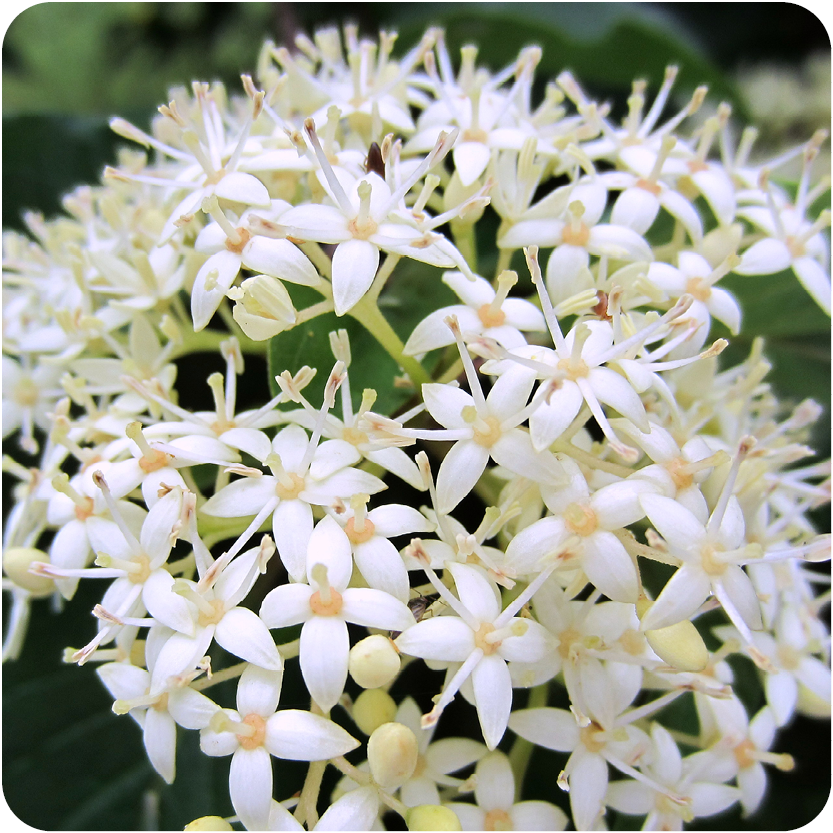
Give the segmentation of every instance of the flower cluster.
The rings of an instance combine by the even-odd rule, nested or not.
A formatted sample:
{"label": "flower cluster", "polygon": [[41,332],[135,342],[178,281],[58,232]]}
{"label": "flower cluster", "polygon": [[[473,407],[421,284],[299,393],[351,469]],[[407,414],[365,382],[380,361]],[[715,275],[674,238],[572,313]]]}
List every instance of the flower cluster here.
{"label": "flower cluster", "polygon": [[[763,800],[769,766],[791,769],[792,757],[769,749],[795,713],[829,717],[829,636],[819,614],[829,596],[817,593],[830,541],[815,530],[810,512],[830,499],[829,469],[805,443],[820,406],[780,402],[765,380],[769,366],[757,340],[745,362],[728,368],[713,329],[741,330],[741,308],[720,279],[791,271],[822,309],[831,310],[826,211],[812,212],[830,180],[814,183],[811,168],[825,135],[769,161],[753,161],[753,130],[737,136],[726,103],[697,121],[706,89],[673,106],[674,67],[649,103],[646,82],[636,81],[621,124],[566,71],[536,94],[537,47],[495,74],[479,66],[475,47],[464,47],[457,71],[440,30],[430,30],[410,52],[395,58],[393,34],[366,41],[348,26],[297,38],[294,51],[267,43],[240,97],[203,82],[174,92],[147,132],[118,118],[110,126],[132,143],[98,186],[79,188],[64,199],[67,216],[51,221],[27,214],[28,233],[4,235],[3,434],[19,447],[3,464],[18,481],[4,536],[3,588],[12,598],[3,659],[19,655],[35,598],[72,598],[81,579],[105,579],[95,634],[66,661],[95,664],[117,712],[137,720],[151,764],[168,783],[175,779],[177,728],[198,731],[205,755],[228,756],[232,819],[201,818],[190,829],[379,829],[384,812],[396,810],[412,829],[565,829],[569,817],[549,801],[518,801],[531,743],[563,754],[563,770],[551,785],[568,791],[572,823],[580,830],[601,829],[607,809],[644,817],[646,829],[674,829],[737,804],[751,814]],[[376,407],[380,391],[350,385],[379,355],[353,355],[346,329],[330,333],[331,365],[290,370],[282,334],[332,313],[359,321],[400,369],[380,382],[411,400],[398,411]],[[382,311],[398,303],[397,265],[414,260],[425,275],[407,333],[396,333]],[[181,397],[181,375],[218,350],[226,370],[207,377],[215,409],[199,411]],[[445,676],[430,707],[394,688],[405,665],[421,660]],[[755,664],[767,704],[751,716],[733,689],[732,653]],[[442,713],[459,695],[477,715],[482,736],[457,738]],[[311,762],[299,797],[273,781],[272,757]],[[282,677],[296,668],[310,696],[309,710],[280,707]],[[700,729],[683,734],[662,709],[679,698],[692,698]],[[245,357],[269,353],[275,387],[245,371]],[[799,157],[803,172],[794,191],[776,184],[779,166]],[[322,774],[330,764],[344,775],[330,801],[318,800]],[[236,680],[236,702],[212,700],[216,682]],[[458,302],[448,307],[432,283],[439,277]],[[240,411],[238,390],[259,403]],[[207,815],[226,806],[205,796]],[[326,376],[320,402],[311,381]]]}

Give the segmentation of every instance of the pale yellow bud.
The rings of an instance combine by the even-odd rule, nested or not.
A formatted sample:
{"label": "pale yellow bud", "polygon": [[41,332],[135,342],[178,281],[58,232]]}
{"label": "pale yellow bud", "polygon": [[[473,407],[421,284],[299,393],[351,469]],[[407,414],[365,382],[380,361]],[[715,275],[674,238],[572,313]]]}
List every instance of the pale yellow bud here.
{"label": "pale yellow bud", "polygon": [[800,713],[807,716],[819,719],[830,719],[831,715],[831,704],[829,700],[822,698],[801,683],[798,687],[798,695],[797,708]]}
{"label": "pale yellow bud", "polygon": [[371,635],[361,640],[350,650],[349,659],[349,670],[351,677],[364,689],[375,689],[385,685],[389,682],[398,674],[401,664],[400,656],[390,639],[382,635]]}
{"label": "pale yellow bud", "polygon": [[367,747],[368,761],[374,781],[385,790],[395,790],[408,780],[415,770],[419,754],[418,743],[414,732],[405,725],[393,721],[382,725],[375,729],[370,737]]}
{"label": "pale yellow bud", "polygon": [[459,818],[450,808],[439,805],[424,804],[411,808],[407,816],[407,822],[408,830],[415,831],[461,831],[462,827]]}
{"label": "pale yellow bud", "polygon": [[27,590],[35,597],[46,597],[55,591],[54,579],[45,575],[37,575],[29,572],[30,565],[34,562],[49,562],[49,556],[44,552],[38,549],[25,547],[14,547],[6,550],[2,557],[3,570],[11,581],[20,588]]}
{"label": "pale yellow bud", "polygon": [[231,824],[224,819],[218,816],[206,816],[194,820],[185,826],[183,831],[229,831],[233,830]]}
{"label": "pale yellow bud", "polygon": [[366,735],[370,735],[380,726],[393,720],[396,713],[396,703],[387,692],[380,689],[370,689],[361,693],[356,699],[353,706],[352,717],[358,728]]}
{"label": "pale yellow bud", "polygon": [[[645,636],[652,650],[669,665],[681,671],[698,672],[704,670],[708,663],[709,654],[704,642],[696,627],[689,621],[682,621],[664,628],[645,631]],[[653,604],[650,600],[643,598],[637,602],[637,612],[640,619]]]}

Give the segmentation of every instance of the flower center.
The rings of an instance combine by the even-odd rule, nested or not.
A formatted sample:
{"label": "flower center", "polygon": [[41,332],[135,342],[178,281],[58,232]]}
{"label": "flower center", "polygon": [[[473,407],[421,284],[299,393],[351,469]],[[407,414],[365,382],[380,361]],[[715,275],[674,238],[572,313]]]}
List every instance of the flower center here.
{"label": "flower center", "polygon": [[507,811],[495,808],[487,813],[484,820],[484,831],[510,831],[515,829]]}
{"label": "flower center", "polygon": [[251,233],[246,229],[241,227],[236,229],[239,240],[237,243],[233,242],[231,238],[227,238],[225,245],[228,250],[234,253],[240,254],[251,238]]}
{"label": "flower center", "polygon": [[564,244],[580,247],[585,247],[589,240],[590,230],[585,223],[581,222],[575,225],[567,224],[562,231],[562,240]]}
{"label": "flower center", "polygon": [[261,746],[265,740],[266,722],[263,717],[254,713],[250,713],[241,721],[254,729],[254,733],[248,736],[243,734],[237,734],[239,744],[243,749],[250,750]]}
{"label": "flower center", "polygon": [[683,458],[677,457],[669,461],[665,466],[678,490],[690,487],[694,481],[693,473],[688,469],[688,461]]}
{"label": "flower center", "polygon": [[217,599],[210,601],[205,599],[207,606],[211,609],[211,613],[204,609],[200,611],[198,619],[199,625],[205,627],[211,625],[216,625],[223,617],[225,613],[225,607],[222,599]]}
{"label": "flower center", "polygon": [[39,396],[39,391],[37,385],[30,379],[25,377],[19,380],[13,391],[13,399],[20,405],[24,407],[32,407],[37,403]]}
{"label": "flower center", "polygon": [[696,299],[702,302],[706,302],[709,298],[711,294],[711,287],[702,277],[692,277],[686,283],[686,292],[691,295]]}
{"label": "flower center", "polygon": [[137,556],[133,556],[130,560],[132,564],[136,565],[136,569],[130,571],[127,576],[130,581],[136,584],[142,584],[147,580],[151,573],[150,560],[146,554],[143,553]]}
{"label": "flower center", "polygon": [[93,508],[94,506],[92,498],[88,497],[84,497],[82,503],[75,505],[75,514],[77,519],[83,522],[93,515]]}
{"label": "flower center", "polygon": [[323,598],[321,591],[314,592],[310,599],[310,606],[314,614],[322,616],[331,616],[338,615],[342,607],[342,597],[340,593],[329,586],[328,591],[329,599]]}
{"label": "flower center", "polygon": [[746,768],[751,766],[757,762],[757,759],[754,755],[755,745],[751,740],[747,739],[736,746],[733,751],[740,769]]}
{"label": "flower center", "polygon": [[661,192],[661,187],[657,182],[642,178],[641,178],[636,182],[635,186],[647,191],[655,196],[659,196]]}
{"label": "flower center", "polygon": [[785,239],[784,242],[793,258],[794,259],[800,258],[806,254],[805,250],[804,241],[789,234]]}
{"label": "flower center", "polygon": [[369,519],[364,518],[361,529],[356,528],[355,517],[351,517],[347,522],[344,529],[349,540],[354,544],[360,544],[366,542],[375,535],[375,526]]}
{"label": "flower center", "polygon": [[589,368],[582,358],[576,359],[570,358],[568,359],[561,359],[558,361],[557,368],[563,371],[569,380],[575,381],[579,378],[587,377],[589,374]]}
{"label": "flower center", "polygon": [[475,646],[483,650],[484,655],[488,656],[492,654],[498,649],[501,641],[489,642],[486,639],[487,635],[493,632],[495,629],[493,625],[489,623],[483,623],[474,634]]}
{"label": "flower center", "polygon": [[363,444],[370,443],[367,434],[353,427],[345,427],[342,433],[342,439],[347,442],[357,447]]}
{"label": "flower center", "polygon": [[589,752],[595,753],[599,753],[605,748],[605,740],[597,737],[603,733],[602,727],[592,721],[589,725],[580,729],[580,740]]}
{"label": "flower center", "polygon": [[483,304],[478,310],[478,315],[484,327],[489,328],[501,326],[505,323],[505,313],[500,308],[493,310],[491,304]]}
{"label": "flower center", "polygon": [[568,527],[571,531],[583,537],[591,535],[598,528],[598,521],[595,513],[590,507],[575,503],[571,503],[566,508],[564,514],[565,520]]}
{"label": "flower center", "polygon": [[149,454],[144,454],[138,461],[140,468],[147,473],[151,473],[169,465],[171,456],[157,449],[151,449]]}
{"label": "flower center", "polygon": [[489,416],[482,419],[478,419],[473,426],[473,438],[475,442],[487,448],[492,446],[501,436],[500,422],[497,417]]}
{"label": "flower center", "polygon": [[295,500],[304,489],[306,484],[304,478],[293,472],[285,472],[286,477],[278,479],[275,488],[276,494],[283,500]]}
{"label": "flower center", "polygon": [[348,222],[348,230],[354,239],[358,239],[365,240],[376,233],[378,228],[376,221],[370,216],[365,219],[357,218]]}
{"label": "flower center", "polygon": [[707,543],[701,550],[701,562],[703,570],[710,575],[716,576],[723,575],[728,565],[714,557],[716,553],[719,549]]}

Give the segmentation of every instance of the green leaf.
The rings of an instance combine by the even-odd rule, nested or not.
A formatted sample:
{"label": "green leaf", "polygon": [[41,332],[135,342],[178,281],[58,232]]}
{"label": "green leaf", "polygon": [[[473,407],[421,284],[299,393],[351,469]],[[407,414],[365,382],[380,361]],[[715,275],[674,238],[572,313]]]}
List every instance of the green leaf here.
{"label": "green leaf", "polygon": [[[396,362],[380,345],[360,321],[350,315],[338,317],[333,313],[328,313],[277,335],[270,341],[268,355],[269,383],[277,393],[274,377],[287,369],[294,375],[304,364],[319,370],[304,395],[316,406],[323,401],[323,389],[329,372],[335,361],[329,343],[329,332],[341,329],[347,330],[350,340],[353,363],[348,371],[353,408],[358,409],[364,388],[374,388],[379,395],[373,407],[376,412],[389,415],[406,403],[414,394],[413,387],[395,387],[394,380],[403,373]],[[403,258],[397,266],[379,300],[380,310],[401,339],[406,340],[418,322],[430,312],[459,301],[455,295],[441,280],[443,270]],[[290,287],[289,291],[298,310],[320,300],[318,293],[303,287]],[[432,364],[430,355],[425,366]]]}

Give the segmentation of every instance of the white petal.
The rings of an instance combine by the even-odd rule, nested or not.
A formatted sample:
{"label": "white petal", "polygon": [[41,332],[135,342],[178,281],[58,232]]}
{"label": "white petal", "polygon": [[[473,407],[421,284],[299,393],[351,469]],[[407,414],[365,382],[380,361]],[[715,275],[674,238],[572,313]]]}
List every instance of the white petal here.
{"label": "white petal", "polygon": [[707,575],[698,567],[684,565],[673,575],[642,620],[641,626],[642,630],[660,629],[684,620],[688,620],[706,599],[711,591],[711,586]]}
{"label": "white petal", "polygon": [[280,696],[283,675],[283,671],[267,670],[252,664],[246,668],[240,678],[237,688],[237,708],[241,716],[246,716],[253,713],[265,718],[270,717],[277,709]]}
{"label": "white petal", "polygon": [[305,576],[307,551],[310,538],[313,531],[313,516],[309,504],[300,500],[282,500],[273,514],[273,533],[280,558],[291,578],[295,581],[303,581]]}
{"label": "white petal", "polygon": [[408,533],[433,531],[436,527],[426,517],[412,507],[400,504],[387,504],[371,510],[368,514],[368,519],[373,522],[377,535],[387,538]]}
{"label": "white petal", "polygon": [[265,747],[261,746],[250,750],[238,749],[232,757],[229,778],[229,793],[235,811],[246,828],[250,830],[267,830],[272,795],[273,783],[272,766],[270,756]]}
{"label": "white petal", "polygon": [[343,602],[341,614],[346,621],[365,626],[387,630],[402,631],[414,624],[414,616],[405,603],[384,591],[368,588],[348,588],[343,593]]}
{"label": "white petal", "polygon": [[396,645],[402,652],[428,660],[464,662],[475,649],[473,630],[460,619],[454,616],[439,616],[424,620],[410,627],[396,639]]}
{"label": "white petal", "polygon": [[457,562],[449,562],[447,566],[454,579],[458,596],[464,607],[480,622],[492,622],[499,616],[501,608],[500,601],[494,584],[477,568]]}
{"label": "white petal", "polygon": [[373,786],[367,786],[348,792],[328,807],[315,826],[315,831],[360,831],[371,830],[377,818],[379,809],[378,790]]}
{"label": "white petal", "polygon": [[488,812],[494,809],[508,810],[515,802],[515,787],[513,774],[507,756],[501,752],[493,751],[483,757],[476,766],[476,777],[475,796],[478,806]]}
{"label": "white petal", "polygon": [[303,678],[311,695],[322,710],[329,711],[338,701],[343,691],[348,672],[349,642],[348,630],[344,620],[337,616],[327,617],[314,615],[302,628],[300,639],[300,661]]}
{"label": "white petal", "polygon": [[354,554],[356,565],[370,587],[386,592],[403,602],[407,602],[409,597],[409,587],[408,572],[398,551],[386,538],[376,535],[366,542],[354,546]]}
{"label": "white petal", "polygon": [[255,236],[245,247],[243,253],[243,265],[254,272],[269,275],[292,283],[309,286],[317,286],[320,282],[319,275],[310,261],[296,246],[287,240]]}
{"label": "white petal", "polygon": [[444,459],[438,472],[436,485],[438,498],[438,509],[442,514],[450,513],[473,488],[483,473],[489,458],[489,449],[471,440],[463,440],[454,444]]}
{"label": "white petal", "polygon": [[497,653],[482,658],[472,672],[471,676],[478,716],[484,739],[488,748],[493,750],[502,738],[507,726],[512,704],[512,687],[511,678],[505,662]]}
{"label": "white petal", "polygon": [[561,831],[566,829],[568,822],[566,814],[559,808],[548,802],[537,800],[521,801],[513,806],[508,810],[514,830],[537,831]]}
{"label": "white petal", "polygon": [[584,400],[580,390],[576,384],[568,380],[563,383],[551,396],[550,402],[544,402],[534,411],[529,420],[531,440],[536,451],[541,451],[549,447],[569,426],[577,414]]}
{"label": "white petal", "polygon": [[236,656],[269,670],[280,671],[283,667],[282,660],[267,627],[254,612],[246,608],[238,607],[228,611],[216,626],[215,639],[225,649]]}
{"label": "white petal", "polygon": [[281,759],[307,761],[324,760],[346,754],[360,745],[348,732],[333,722],[319,715],[299,710],[282,710],[270,717],[267,722],[265,743],[271,754]]}
{"label": "white petal", "polygon": [[579,729],[574,716],[569,711],[548,707],[518,710],[510,716],[509,726],[517,735],[537,745],[561,752],[570,752],[579,744]]}
{"label": "white petal", "polygon": [[644,261],[649,262],[653,260],[653,254],[651,248],[642,237],[631,229],[620,226],[599,224],[593,227],[590,232],[587,248],[591,253],[598,255],[607,255],[612,258],[623,260]]}
{"label": "white petal", "polygon": [[218,706],[206,696],[188,687],[180,687],[168,692],[168,711],[177,723],[187,729],[195,730],[206,728],[215,712],[218,710]]}
{"label": "white petal", "polygon": [[647,431],[650,427],[643,403],[635,390],[625,378],[611,369],[604,367],[596,367],[590,373],[588,379],[589,384],[599,401],[614,408],[623,416],[630,420],[642,431]]}
{"label": "white petal", "polygon": [[313,588],[306,584],[297,583],[282,585],[273,589],[266,595],[261,606],[259,615],[268,628],[282,628],[305,622],[312,614],[309,601],[313,593]]}
{"label": "white petal", "polygon": [[270,206],[270,197],[266,186],[254,175],[232,171],[225,174],[214,187],[214,193],[218,198],[236,202],[240,202],[250,206],[265,207]]}
{"label": "white petal", "polygon": [[734,219],[736,204],[735,189],[731,180],[724,170],[712,163],[707,169],[694,173],[691,178],[702,193],[721,225],[729,225]]}
{"label": "white petal", "polygon": [[594,830],[599,814],[603,811],[605,793],[608,785],[608,764],[599,754],[587,753],[582,755],[573,768],[569,778],[570,790],[570,803],[575,824],[577,830]]}
{"label": "white petal", "polygon": [[[205,328],[216,311],[238,274],[241,266],[241,259],[239,254],[227,250],[223,250],[211,256],[199,270],[195,279],[191,297],[191,312],[195,331],[199,331]],[[206,281],[211,276],[213,283],[210,289],[206,287]]]}
{"label": "white petal", "polygon": [[490,155],[489,147],[481,142],[464,142],[457,143],[452,153],[455,167],[463,186],[468,186],[475,182],[485,169],[489,161]]}
{"label": "white petal", "polygon": [[541,519],[530,525],[515,536],[509,544],[506,551],[506,559],[507,563],[517,575],[522,575],[535,571],[541,560],[546,556],[557,551],[568,537],[565,523],[562,518],[550,516]]}
{"label": "white petal", "polygon": [[243,517],[257,514],[271,500],[276,499],[275,487],[277,482],[274,477],[266,476],[258,478],[251,478],[247,477],[233,482],[223,488],[213,496],[201,507],[201,511],[206,514],[217,517]]}
{"label": "white petal", "polygon": [[609,598],[621,602],[635,603],[639,594],[639,579],[635,565],[622,544],[612,533],[599,530],[584,540],[583,549],[582,568],[591,582]]}
{"label": "white petal", "polygon": [[351,466],[361,461],[361,454],[355,446],[343,440],[333,439],[321,443],[315,451],[309,470],[310,476],[316,480],[322,480],[332,475],[344,467]]}
{"label": "white petal", "polygon": [[673,547],[683,552],[699,547],[705,539],[705,529],[699,520],[688,510],[682,507],[674,499],[652,494],[642,494],[640,498],[640,502],[648,518],[659,534]]}
{"label": "white petal", "polygon": [[788,248],[784,243],[773,238],[767,238],[757,242],[744,252],[740,263],[734,270],[737,274],[746,275],[767,275],[784,270],[790,265],[792,258]]}
{"label": "white petal", "polygon": [[340,316],[349,311],[364,295],[372,283],[377,271],[380,257],[379,248],[368,241],[353,239],[339,244],[334,253],[332,267],[332,279],[333,297],[336,314]]}
{"label": "white petal", "polygon": [[150,761],[154,768],[168,784],[173,783],[175,776],[176,725],[173,719],[167,711],[161,711],[150,707],[146,712],[143,729],[143,741]]}
{"label": "white petal", "polygon": [[[760,630],[763,626],[760,605],[757,594],[751,580],[741,567],[729,564],[719,578],[719,583],[723,588],[745,623],[753,630]],[[717,585],[714,594],[720,596]]]}
{"label": "white petal", "polygon": [[327,568],[327,580],[330,585],[340,591],[347,587],[352,571],[352,553],[349,539],[340,525],[331,516],[325,516],[315,527],[309,539],[307,558],[307,573],[310,577],[310,583],[314,589],[318,589],[317,581],[313,578],[315,565],[322,564]]}
{"label": "white petal", "polygon": [[441,425],[446,428],[455,429],[470,430],[470,426],[465,421],[462,416],[463,409],[473,405],[474,401],[471,395],[459,388],[433,383],[429,383],[422,386],[422,396],[429,414]]}
{"label": "white petal", "polygon": [[195,618],[192,614],[193,609],[181,595],[173,592],[174,578],[167,570],[159,569],[153,571],[143,585],[142,598],[144,604],[151,616],[163,624],[175,630],[190,636],[194,634]]}
{"label": "white petal", "polygon": [[830,275],[815,259],[808,257],[802,257],[795,260],[793,267],[798,279],[820,307],[830,316],[831,310],[831,284]]}
{"label": "white petal", "polygon": [[616,225],[628,227],[640,235],[645,234],[650,228],[658,213],[660,205],[658,198],[646,188],[634,187],[623,190],[613,206],[611,214],[611,222]]}

